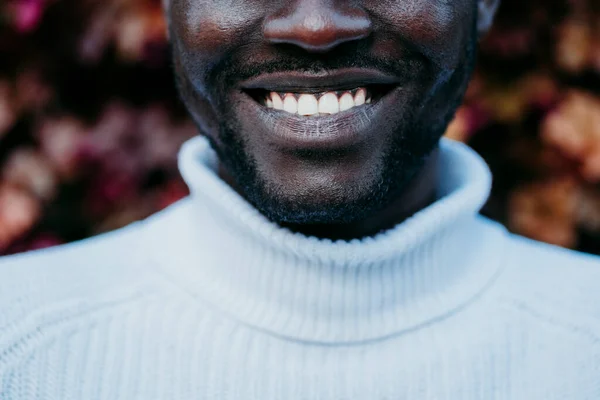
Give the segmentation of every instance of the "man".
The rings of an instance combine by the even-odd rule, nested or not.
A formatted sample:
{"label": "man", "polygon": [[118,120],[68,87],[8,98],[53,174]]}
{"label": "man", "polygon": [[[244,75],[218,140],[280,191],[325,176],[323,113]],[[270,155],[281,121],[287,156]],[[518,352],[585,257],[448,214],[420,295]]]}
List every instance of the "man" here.
{"label": "man", "polygon": [[165,5],[173,49],[175,73],[183,100],[203,135],[186,142],[179,155],[180,170],[192,192],[191,196],[146,220],[112,233],[58,248],[6,258],[0,264],[0,399],[234,399],[238,400],[349,399],[365,400],[402,399],[600,399],[600,263],[597,259],[510,235],[501,226],[476,215],[490,193],[490,173],[481,159],[465,146],[440,139],[461,100],[474,65],[477,39],[489,28],[498,0],[167,0]]}

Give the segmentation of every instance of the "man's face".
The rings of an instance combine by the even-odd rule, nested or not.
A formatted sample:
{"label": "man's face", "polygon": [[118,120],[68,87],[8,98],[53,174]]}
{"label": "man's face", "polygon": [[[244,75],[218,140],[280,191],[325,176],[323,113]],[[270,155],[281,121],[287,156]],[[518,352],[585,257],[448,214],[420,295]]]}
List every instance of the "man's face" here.
{"label": "man's face", "polygon": [[167,6],[176,76],[182,99],[202,132],[207,136],[220,157],[224,174],[245,197],[272,220],[282,223],[342,223],[363,218],[386,206],[405,189],[435,147],[461,100],[473,67],[477,33],[477,0],[171,0]]}

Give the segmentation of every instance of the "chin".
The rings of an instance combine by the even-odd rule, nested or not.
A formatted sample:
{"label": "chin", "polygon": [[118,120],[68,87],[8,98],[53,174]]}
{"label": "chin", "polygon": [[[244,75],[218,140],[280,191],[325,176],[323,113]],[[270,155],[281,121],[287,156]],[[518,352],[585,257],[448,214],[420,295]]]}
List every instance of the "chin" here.
{"label": "chin", "polygon": [[248,198],[260,212],[272,221],[281,224],[307,225],[312,224],[342,224],[351,223],[362,219],[376,211],[378,203],[373,198],[375,191],[360,191],[346,190],[342,193],[332,191],[330,187],[313,190],[301,193],[297,191],[287,192],[279,192],[272,194],[258,193],[258,196],[252,196]]}
{"label": "chin", "polygon": [[262,134],[256,130],[246,130],[238,125],[224,125],[217,140],[211,140],[225,168],[237,187],[247,200],[269,219],[279,224],[344,224],[358,221],[384,208],[398,195],[402,193],[413,177],[420,170],[425,158],[436,146],[440,133],[420,128],[412,122],[413,130],[406,129],[403,124],[386,131],[380,128],[378,137],[358,145],[332,149],[282,149],[278,146],[267,146],[265,141],[253,141]]}

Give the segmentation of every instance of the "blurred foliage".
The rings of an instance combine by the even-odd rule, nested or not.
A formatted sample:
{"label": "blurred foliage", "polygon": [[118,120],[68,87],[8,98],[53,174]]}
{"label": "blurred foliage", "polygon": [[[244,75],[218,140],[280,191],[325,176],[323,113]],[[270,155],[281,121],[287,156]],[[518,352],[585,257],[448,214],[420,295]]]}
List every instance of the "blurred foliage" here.
{"label": "blurred foliage", "polygon": [[467,141],[484,157],[491,167],[495,178],[492,196],[484,210],[485,214],[506,224],[512,231],[535,239],[600,255],[600,3],[596,0],[533,0],[527,1],[503,0],[494,28],[481,44],[478,69],[469,89],[464,105],[449,129],[448,136]]}
{"label": "blurred foliage", "polygon": [[[123,226],[157,211],[188,194],[176,168],[176,155],[180,144],[197,133],[177,99],[172,78],[160,0],[6,0],[0,4],[0,216],[0,254],[36,249],[80,239]],[[490,163],[495,179],[492,196],[483,213],[506,224],[513,231],[543,241],[600,254],[600,2],[596,0],[503,0],[495,27],[482,42],[478,68],[461,109],[446,135],[470,143]]]}

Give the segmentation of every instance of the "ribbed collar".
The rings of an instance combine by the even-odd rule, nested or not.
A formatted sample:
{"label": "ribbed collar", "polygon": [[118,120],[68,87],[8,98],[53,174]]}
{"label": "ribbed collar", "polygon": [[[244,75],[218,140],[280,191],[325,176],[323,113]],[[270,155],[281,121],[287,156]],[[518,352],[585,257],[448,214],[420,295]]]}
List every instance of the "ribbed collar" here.
{"label": "ribbed collar", "polygon": [[490,194],[491,176],[486,164],[468,146],[442,139],[437,201],[394,228],[374,237],[350,241],[333,241],[304,236],[280,227],[267,219],[217,176],[217,158],[205,138],[198,136],[184,143],[179,155],[179,169],[192,194],[181,206],[176,231],[167,233],[167,249],[161,262],[163,272],[197,297],[224,314],[252,327],[278,336],[319,343],[353,343],[379,339],[417,329],[462,307],[481,292],[497,273],[499,261],[491,255],[494,243],[477,234],[476,215]]}

